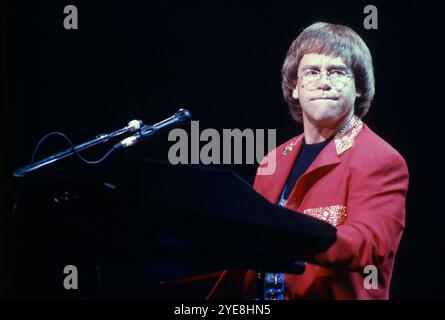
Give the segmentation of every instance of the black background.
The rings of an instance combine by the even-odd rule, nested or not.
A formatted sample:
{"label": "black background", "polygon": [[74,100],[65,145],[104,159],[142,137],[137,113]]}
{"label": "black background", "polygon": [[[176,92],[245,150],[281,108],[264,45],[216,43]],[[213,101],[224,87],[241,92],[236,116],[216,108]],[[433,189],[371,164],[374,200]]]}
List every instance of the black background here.
{"label": "black background", "polygon": [[[443,13],[430,1],[381,2],[347,1],[279,1],[273,2],[205,1],[16,1],[7,3],[3,50],[5,54],[3,92],[2,175],[5,199],[2,221],[3,262],[12,254],[9,240],[11,216],[10,186],[12,170],[27,163],[38,138],[51,131],[63,131],[77,143],[125,125],[131,118],[143,119],[145,123],[154,123],[169,116],[181,107],[189,108],[202,128],[277,128],[277,144],[281,143],[302,131],[301,126],[292,121],[282,97],[280,82],[280,69],[289,45],[303,28],[314,22],[319,21],[348,25],[358,32],[368,45],[373,56],[376,80],[376,97],[364,121],[404,156],[410,169],[410,186],[407,202],[406,229],[397,257],[391,290],[391,298],[445,298],[443,275],[445,260],[443,182],[444,56],[444,38]],[[133,155],[147,155],[165,159],[170,142],[165,134],[126,152]],[[63,7],[69,4],[77,5],[79,13],[79,30],[65,30],[63,26]],[[363,9],[369,3],[378,7],[378,30],[365,30]],[[229,166],[248,181],[253,182],[256,165],[235,165]],[[42,149],[42,154],[60,150],[66,143],[55,138]],[[8,273],[3,272],[2,283],[7,283]]]}

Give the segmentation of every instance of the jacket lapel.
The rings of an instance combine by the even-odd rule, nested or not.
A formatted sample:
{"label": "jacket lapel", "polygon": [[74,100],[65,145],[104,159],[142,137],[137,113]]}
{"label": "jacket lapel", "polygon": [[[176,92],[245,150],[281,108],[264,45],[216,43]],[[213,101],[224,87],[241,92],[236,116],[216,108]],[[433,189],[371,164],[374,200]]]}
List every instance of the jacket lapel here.
{"label": "jacket lapel", "polygon": [[335,136],[334,139],[329,142],[315,159],[306,171],[297,181],[293,189],[289,195],[289,198],[293,199],[292,202],[299,204],[305,195],[306,189],[310,187],[310,184],[304,181],[320,172],[320,169],[331,170],[341,162],[342,154],[353,146],[355,139],[362,129],[364,125],[362,121],[356,116],[354,116],[354,123],[351,131],[345,134]]}
{"label": "jacket lapel", "polygon": [[266,198],[271,202],[276,204],[279,200],[279,198],[289,175],[291,171],[297,156],[299,153],[302,145],[303,139],[303,135],[299,135],[289,143],[282,148],[275,150],[279,153],[276,157],[277,161],[276,171],[275,174],[268,179],[265,179],[265,185],[263,191]]}
{"label": "jacket lapel", "polygon": [[[355,139],[363,127],[363,123],[358,117],[354,116],[355,122],[352,130],[346,134],[336,137],[327,144],[302,176],[300,177],[289,195],[293,203],[300,203],[306,191],[305,188],[309,186],[305,182],[309,178],[319,173],[321,169],[326,170],[331,170],[341,162],[341,155],[346,151],[352,147]],[[271,202],[277,204],[282,191],[299,153],[304,140],[304,133],[294,139],[282,148],[277,150],[280,154],[277,155],[277,168],[275,174],[268,179],[264,179],[263,195]]]}
{"label": "jacket lapel", "polygon": [[303,197],[305,192],[305,180],[314,175],[319,174],[320,169],[329,170],[333,169],[335,166],[341,162],[341,158],[337,155],[335,142],[332,140],[325,146],[306,171],[297,181],[294,187],[289,195],[289,199],[293,199],[292,202],[298,204]]}

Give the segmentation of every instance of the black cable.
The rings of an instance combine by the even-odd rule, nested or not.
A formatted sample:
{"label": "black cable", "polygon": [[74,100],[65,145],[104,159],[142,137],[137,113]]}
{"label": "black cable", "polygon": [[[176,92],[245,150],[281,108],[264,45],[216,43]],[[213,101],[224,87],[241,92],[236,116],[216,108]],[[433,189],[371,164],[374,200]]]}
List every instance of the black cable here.
{"label": "black cable", "polygon": [[76,150],[74,145],[68,136],[60,132],[50,132],[41,138],[39,142],[37,144],[32,155],[31,159],[30,164],[34,164],[34,159],[36,155],[38,150],[43,142],[48,138],[51,136],[56,135],[61,136],[67,140],[70,145],[73,152],[83,161],[88,164],[97,164],[101,162],[107,158],[114,150],[113,148],[108,151],[103,157],[97,160],[93,161],[88,160],[82,157],[78,151]]}

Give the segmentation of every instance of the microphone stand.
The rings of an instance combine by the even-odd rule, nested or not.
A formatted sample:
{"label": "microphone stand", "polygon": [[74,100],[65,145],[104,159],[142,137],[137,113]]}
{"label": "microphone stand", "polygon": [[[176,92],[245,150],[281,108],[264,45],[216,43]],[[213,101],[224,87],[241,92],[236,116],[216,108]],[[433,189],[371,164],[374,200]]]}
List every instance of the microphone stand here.
{"label": "microphone stand", "polygon": [[113,150],[117,150],[131,146],[137,143],[144,138],[150,137],[175,125],[191,120],[191,114],[189,110],[185,109],[179,109],[174,115],[154,125],[143,125],[142,121],[138,120],[133,120],[125,127],[112,132],[108,134],[102,134],[93,139],[47,157],[41,160],[37,161],[13,171],[13,177],[21,177],[30,172],[74,154],[92,147],[99,144],[107,142],[110,139],[121,135],[128,132],[132,133],[137,132],[137,133],[129,137],[114,145],[112,149],[102,159],[97,161],[96,164],[106,158]]}
{"label": "microphone stand", "polygon": [[142,122],[138,120],[133,120],[126,127],[119,129],[107,134],[101,134],[97,136],[93,139],[80,144],[49,156],[45,158],[25,166],[19,168],[13,172],[13,177],[22,177],[28,173],[35,170],[55,162],[72,155],[73,154],[90,148],[96,145],[104,143],[113,138],[124,134],[129,132],[133,132],[138,131]]}

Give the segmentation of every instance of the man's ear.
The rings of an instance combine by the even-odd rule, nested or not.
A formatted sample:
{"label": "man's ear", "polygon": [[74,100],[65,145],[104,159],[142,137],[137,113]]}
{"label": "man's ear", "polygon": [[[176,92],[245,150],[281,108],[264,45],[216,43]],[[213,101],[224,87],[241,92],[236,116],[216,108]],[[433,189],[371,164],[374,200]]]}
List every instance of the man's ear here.
{"label": "man's ear", "polygon": [[292,93],[292,97],[297,100],[299,96],[297,86],[293,89]]}

